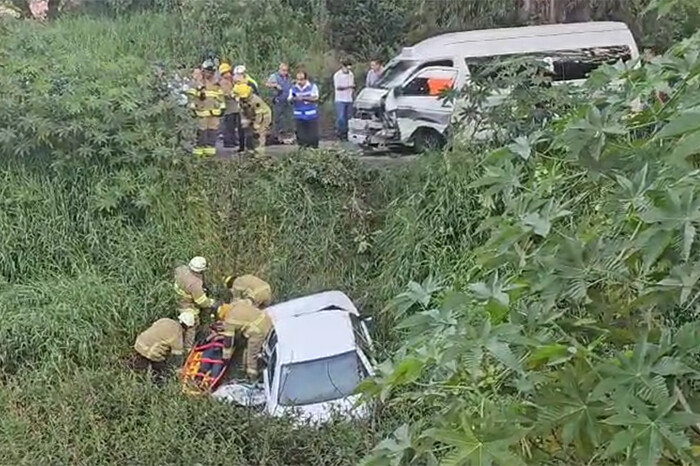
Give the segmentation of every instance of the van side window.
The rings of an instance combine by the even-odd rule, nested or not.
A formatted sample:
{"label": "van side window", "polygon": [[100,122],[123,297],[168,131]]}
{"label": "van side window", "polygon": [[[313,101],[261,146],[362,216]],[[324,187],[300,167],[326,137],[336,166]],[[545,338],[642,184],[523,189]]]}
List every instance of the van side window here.
{"label": "van side window", "polygon": [[471,75],[489,79],[496,78],[499,74],[502,63],[505,67],[510,59],[522,59],[543,60],[547,58],[551,59],[554,71],[548,74],[553,82],[561,82],[585,79],[596,69],[603,64],[612,64],[620,60],[625,61],[631,59],[632,54],[629,46],[615,46],[609,47],[577,49],[535,53],[484,57],[467,58],[466,63]]}
{"label": "van side window", "polygon": [[449,67],[431,67],[418,72],[410,82],[403,86],[403,95],[412,96],[440,96],[445,89],[449,89],[453,87],[455,83],[457,75],[457,69]]}
{"label": "van side window", "polygon": [[453,67],[454,63],[452,59],[448,59],[446,60],[442,60],[430,62],[427,62],[419,66],[418,69],[419,70],[429,67],[437,67],[435,66],[444,67]]}

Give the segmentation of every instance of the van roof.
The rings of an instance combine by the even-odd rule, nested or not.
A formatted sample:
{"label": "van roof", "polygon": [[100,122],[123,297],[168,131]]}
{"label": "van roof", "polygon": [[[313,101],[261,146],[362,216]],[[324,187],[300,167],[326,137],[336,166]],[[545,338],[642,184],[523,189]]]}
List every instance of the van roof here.
{"label": "van roof", "polygon": [[587,48],[634,44],[634,40],[626,24],[621,22],[586,22],[582,23],[559,24],[478,30],[450,33],[440,35],[426,39],[410,47],[404,48],[398,58],[403,59],[414,59],[462,56],[469,57],[491,56],[552,50],[563,50],[575,48]]}

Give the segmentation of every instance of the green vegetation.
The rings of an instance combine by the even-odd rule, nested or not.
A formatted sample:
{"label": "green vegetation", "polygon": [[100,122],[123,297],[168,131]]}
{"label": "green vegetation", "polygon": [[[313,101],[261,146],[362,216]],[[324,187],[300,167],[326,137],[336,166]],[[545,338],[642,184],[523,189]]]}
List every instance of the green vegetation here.
{"label": "green vegetation", "polygon": [[[488,143],[456,143],[450,151],[431,155],[412,166],[383,172],[338,153],[298,153],[280,160],[194,163],[180,148],[191,126],[156,77],[154,63],[194,62],[210,47],[245,61],[260,76],[284,56],[326,72],[332,59],[320,53],[336,39],[303,27],[310,13],[294,3],[188,1],[188,8],[173,14],[177,2],[154,2],[158,10],[129,11],[130,1],[109,1],[98,16],[66,15],[50,25],[11,21],[0,26],[0,356],[0,464],[170,464],[307,465],[386,464],[506,465],[695,464],[699,439],[692,429],[700,413],[697,310],[698,284],[698,177],[696,157],[700,146],[700,36],[678,45],[665,56],[634,70],[618,66],[599,70],[582,92],[518,86],[505,106],[483,109],[487,93],[499,83],[483,79],[472,89],[471,100],[495,131]],[[364,391],[381,404],[373,419],[358,424],[337,422],[319,429],[292,429],[289,421],[259,418],[244,410],[181,395],[175,382],[160,390],[121,365],[137,333],[158,317],[176,313],[170,284],[172,267],[202,253],[213,261],[213,280],[230,271],[259,273],[273,284],[277,300],[339,287],[379,319],[376,336],[389,359]],[[532,74],[505,65],[498,78],[517,85]],[[405,38],[377,37],[377,43],[392,44]],[[208,15],[210,5],[220,6],[221,15]],[[659,101],[657,90],[671,98]]]}

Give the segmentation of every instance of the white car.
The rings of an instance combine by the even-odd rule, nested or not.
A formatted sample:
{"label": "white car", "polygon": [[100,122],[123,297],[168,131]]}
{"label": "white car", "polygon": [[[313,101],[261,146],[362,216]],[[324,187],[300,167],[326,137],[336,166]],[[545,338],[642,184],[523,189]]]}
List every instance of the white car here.
{"label": "white car", "polygon": [[373,375],[372,342],[364,320],[350,299],[341,291],[330,291],[308,296],[271,306],[267,311],[273,322],[273,328],[264,345],[262,357],[266,364],[263,374],[262,389],[234,381],[220,387],[211,395],[215,398],[233,402],[245,406],[264,406],[264,412],[273,416],[293,415],[306,422],[315,423],[327,421],[335,413],[355,417],[365,417],[368,413],[368,406],[357,405],[359,395],[353,394],[360,382]]}

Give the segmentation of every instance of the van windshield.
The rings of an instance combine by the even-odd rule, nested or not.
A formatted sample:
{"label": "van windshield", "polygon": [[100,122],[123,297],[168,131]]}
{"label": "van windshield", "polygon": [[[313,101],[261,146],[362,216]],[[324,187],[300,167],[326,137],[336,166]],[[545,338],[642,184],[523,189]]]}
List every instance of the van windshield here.
{"label": "van windshield", "polygon": [[417,65],[417,62],[412,60],[401,60],[389,64],[383,73],[381,78],[377,84],[378,87],[386,89],[397,86],[403,82],[403,78],[405,74]]}

